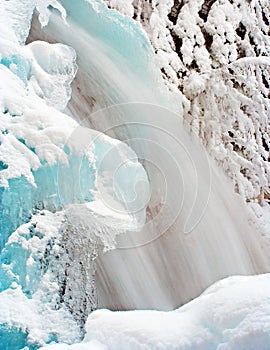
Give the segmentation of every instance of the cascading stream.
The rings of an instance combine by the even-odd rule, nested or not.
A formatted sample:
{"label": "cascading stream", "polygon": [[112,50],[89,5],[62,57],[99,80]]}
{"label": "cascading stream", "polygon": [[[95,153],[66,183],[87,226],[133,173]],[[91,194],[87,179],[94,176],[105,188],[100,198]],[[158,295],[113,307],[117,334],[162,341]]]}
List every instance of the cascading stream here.
{"label": "cascading stream", "polygon": [[[69,1],[62,1],[68,13],[68,26],[55,14],[49,26],[41,30],[35,19],[33,23],[28,42],[39,39],[54,42],[62,42],[73,47],[77,53],[78,72],[73,84],[72,97],[67,110],[76,120],[124,141],[133,148],[148,172],[152,193],[147,209],[147,222],[139,232],[129,232],[118,238],[118,249],[108,252],[97,259],[96,280],[99,306],[114,309],[144,308],[171,309],[198,295],[203,289],[222,277],[237,274],[252,274],[267,271],[268,256],[261,243],[261,238],[252,223],[252,218],[241,198],[233,192],[232,185],[207,156],[198,141],[194,140],[183,125],[179,116],[166,108],[171,104],[165,93],[157,72],[153,72],[151,65],[152,51],[137,27],[133,28],[131,23],[124,25],[125,18],[102,7],[96,13],[88,2],[73,3]],[[145,45],[139,45],[139,40],[145,41]],[[106,19],[103,24],[104,10]]]}

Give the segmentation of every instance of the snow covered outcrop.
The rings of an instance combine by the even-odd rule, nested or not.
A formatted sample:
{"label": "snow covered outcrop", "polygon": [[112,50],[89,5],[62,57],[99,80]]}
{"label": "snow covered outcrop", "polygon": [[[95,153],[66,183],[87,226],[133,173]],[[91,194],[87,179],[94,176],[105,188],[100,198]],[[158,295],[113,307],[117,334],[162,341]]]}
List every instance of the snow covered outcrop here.
{"label": "snow covered outcrop", "polygon": [[132,1],[106,0],[107,5],[140,22],[148,35],[156,54],[156,59],[168,88],[178,94],[182,94],[186,98],[184,118],[191,128],[203,141],[210,153],[233,181],[236,189],[248,202],[253,201],[263,205],[269,203],[269,181],[270,177],[269,160],[269,115],[270,111],[269,94],[269,67],[270,63],[269,28],[270,19],[269,4],[268,0],[204,0],[164,0],[160,1],[136,0]]}

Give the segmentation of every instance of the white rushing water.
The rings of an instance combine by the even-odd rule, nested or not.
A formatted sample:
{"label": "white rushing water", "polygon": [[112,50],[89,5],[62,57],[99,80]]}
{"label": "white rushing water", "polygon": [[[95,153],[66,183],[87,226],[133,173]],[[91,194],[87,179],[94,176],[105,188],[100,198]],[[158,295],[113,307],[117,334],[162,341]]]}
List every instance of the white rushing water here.
{"label": "white rushing water", "polygon": [[[75,12],[70,1],[63,2],[68,14],[68,27],[56,14],[52,19],[50,25],[41,32],[38,23],[34,20],[29,41],[40,39],[52,42],[62,42],[74,48],[77,53],[78,72],[72,86],[73,92],[68,108],[68,113],[84,124],[120,139],[128,144],[134,149],[148,173],[151,189],[151,197],[147,207],[147,222],[139,232],[129,232],[118,238],[118,248],[97,258],[96,282],[98,298],[98,306],[119,309],[141,308],[172,309],[198,295],[203,289],[222,277],[237,274],[253,274],[267,271],[268,256],[260,236],[252,222],[252,218],[241,198],[234,193],[232,185],[208,157],[198,141],[192,138],[181,121],[181,101],[178,101],[179,109],[175,109],[175,102],[167,95],[157,73],[152,68],[152,55],[147,40],[142,36],[143,45],[138,44],[135,33],[139,29],[128,22],[126,26],[111,14],[120,29],[117,33],[112,23],[91,17],[93,12],[86,3],[78,5]],[[134,196],[136,196],[136,184],[134,184]],[[105,196],[102,201],[107,205]]]}

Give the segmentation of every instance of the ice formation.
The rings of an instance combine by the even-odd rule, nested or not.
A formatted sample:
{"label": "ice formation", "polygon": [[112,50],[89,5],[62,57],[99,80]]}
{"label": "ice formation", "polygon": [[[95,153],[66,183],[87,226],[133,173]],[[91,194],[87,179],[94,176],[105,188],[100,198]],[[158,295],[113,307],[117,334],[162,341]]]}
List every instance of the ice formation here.
{"label": "ice formation", "polygon": [[[148,178],[135,153],[125,144],[93,130],[81,126],[63,111],[72,95],[70,85],[76,73],[75,50],[63,44],[51,44],[39,41],[24,46],[34,9],[40,12],[39,16],[42,25],[47,25],[50,5],[60,10],[65,18],[65,11],[58,2],[11,2],[1,4],[1,18],[10,32],[1,32],[1,51],[0,55],[1,93],[0,103],[1,109],[1,146],[0,150],[1,164],[1,255],[0,286],[1,342],[5,349],[20,348],[27,344],[31,349],[53,340],[71,342],[80,339],[80,326],[90,310],[96,307],[95,286],[93,282],[94,260],[100,251],[111,249],[114,245],[116,235],[129,229],[135,229],[144,223],[145,217],[145,202],[149,195]],[[74,283],[74,271],[81,273]],[[84,294],[79,293],[85,288],[88,292]]]}

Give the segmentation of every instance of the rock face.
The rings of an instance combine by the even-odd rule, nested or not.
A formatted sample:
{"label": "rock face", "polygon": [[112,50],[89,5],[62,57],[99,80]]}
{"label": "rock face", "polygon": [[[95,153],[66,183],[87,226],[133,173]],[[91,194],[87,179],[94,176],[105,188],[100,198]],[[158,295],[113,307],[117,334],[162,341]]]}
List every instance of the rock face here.
{"label": "rock face", "polygon": [[187,100],[184,117],[188,125],[202,140],[210,153],[234,182],[235,188],[248,202],[253,201],[263,204],[269,203],[269,76],[269,5],[268,0],[256,0],[252,1],[242,0],[168,0],[164,1],[142,0],[126,1],[124,7],[121,0],[106,0],[108,7],[116,9],[140,22],[147,33],[155,51],[158,64],[168,88],[178,94],[183,94]]}

